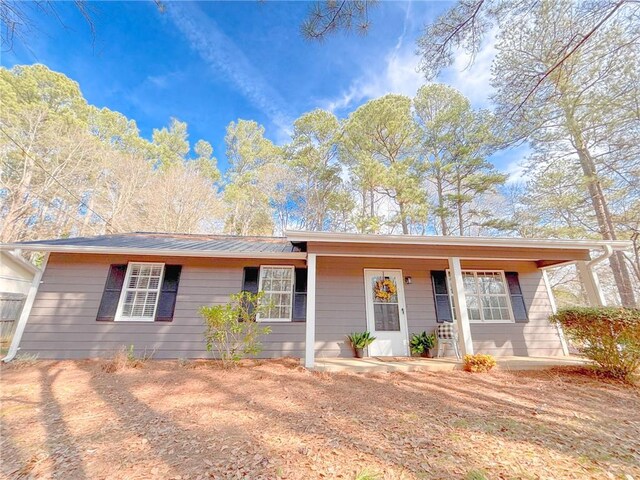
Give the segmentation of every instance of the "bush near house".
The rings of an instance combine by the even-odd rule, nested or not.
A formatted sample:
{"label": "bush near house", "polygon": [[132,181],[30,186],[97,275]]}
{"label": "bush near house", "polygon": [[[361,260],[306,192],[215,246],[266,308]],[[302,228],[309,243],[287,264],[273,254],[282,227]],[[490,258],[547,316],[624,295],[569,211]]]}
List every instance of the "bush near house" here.
{"label": "bush near house", "polygon": [[223,305],[203,306],[199,310],[205,321],[206,326],[205,339],[208,352],[215,350],[224,366],[234,365],[247,356],[259,354],[262,350],[260,337],[271,332],[270,327],[261,325],[256,322],[257,315],[268,313],[270,305],[263,300],[263,293],[255,294],[245,291],[231,295],[229,302]]}
{"label": "bush near house", "polygon": [[565,333],[587,358],[595,362],[599,370],[608,376],[628,381],[632,380],[640,367],[640,309],[634,308],[612,307],[582,307],[563,309],[549,318],[551,322],[562,326]]}
{"label": "bush near house", "polygon": [[475,373],[488,372],[497,365],[496,359],[492,355],[484,354],[478,354],[472,355],[466,354],[463,359],[464,363],[464,370],[466,371]]}

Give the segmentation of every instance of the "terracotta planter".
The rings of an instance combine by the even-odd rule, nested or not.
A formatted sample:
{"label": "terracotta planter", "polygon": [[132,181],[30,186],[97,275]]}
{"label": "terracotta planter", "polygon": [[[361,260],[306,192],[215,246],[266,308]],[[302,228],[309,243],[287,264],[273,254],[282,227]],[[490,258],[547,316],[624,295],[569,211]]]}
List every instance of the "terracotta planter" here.
{"label": "terracotta planter", "polygon": [[355,359],[356,358],[363,358],[364,354],[364,348],[354,348]]}
{"label": "terracotta planter", "polygon": [[425,349],[420,355],[421,357],[426,358],[433,358],[433,356],[430,349]]}

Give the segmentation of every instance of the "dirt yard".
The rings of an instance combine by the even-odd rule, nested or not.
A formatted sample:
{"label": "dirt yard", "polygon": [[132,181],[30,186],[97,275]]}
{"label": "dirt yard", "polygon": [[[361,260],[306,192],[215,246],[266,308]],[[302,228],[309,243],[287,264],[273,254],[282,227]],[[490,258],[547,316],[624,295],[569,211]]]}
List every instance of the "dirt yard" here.
{"label": "dirt yard", "polygon": [[251,362],[237,369],[225,370],[206,362],[189,363],[150,361],[140,367],[106,373],[101,361],[20,363],[1,367],[1,404],[0,475],[7,478],[122,479],[286,478],[407,479],[607,478],[640,479],[640,389],[601,381],[568,369],[539,372],[473,374],[458,372],[353,375],[311,373],[299,367],[297,360]]}

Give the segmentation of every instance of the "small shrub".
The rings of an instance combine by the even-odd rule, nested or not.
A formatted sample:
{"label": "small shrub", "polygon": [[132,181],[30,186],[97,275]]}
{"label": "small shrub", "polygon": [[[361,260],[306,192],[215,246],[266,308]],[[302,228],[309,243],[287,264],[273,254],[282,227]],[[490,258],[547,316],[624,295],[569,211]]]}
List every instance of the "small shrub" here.
{"label": "small shrub", "polygon": [[268,313],[269,305],[263,301],[263,293],[253,294],[249,292],[242,292],[230,296],[230,301],[224,305],[206,306],[200,307],[200,313],[203,317],[206,325],[205,336],[206,345],[209,352],[215,350],[224,367],[235,365],[246,356],[259,354],[262,350],[259,336],[269,334],[272,330],[267,326],[262,326],[256,322],[257,315]]}
{"label": "small shrub", "polygon": [[123,346],[115,353],[113,357],[105,362],[101,367],[104,372],[108,373],[112,373],[129,368],[142,368],[145,362],[152,359],[155,353],[155,349],[149,352],[146,347],[141,357],[136,355],[134,345],[130,345],[128,348]]}
{"label": "small shrub", "polygon": [[470,372],[476,373],[485,372],[489,372],[492,368],[496,366],[496,359],[491,355],[486,354],[482,354],[468,355],[470,354],[464,356],[464,370]]}
{"label": "small shrub", "polygon": [[348,335],[347,336],[348,341],[354,349],[359,348],[365,348],[370,345],[374,340],[375,342],[376,337],[371,336],[370,332],[367,331],[363,332],[355,332]]}
{"label": "small shrub", "polygon": [[593,361],[601,372],[611,377],[630,382],[640,367],[640,309],[634,308],[610,307],[581,307],[561,310],[550,318],[551,322],[562,326],[565,333],[580,350],[585,357]]}
{"label": "small shrub", "polygon": [[428,334],[425,330],[419,334],[413,334],[410,340],[410,344],[411,352],[416,355],[420,355],[434,348],[436,341],[436,337],[435,333]]}

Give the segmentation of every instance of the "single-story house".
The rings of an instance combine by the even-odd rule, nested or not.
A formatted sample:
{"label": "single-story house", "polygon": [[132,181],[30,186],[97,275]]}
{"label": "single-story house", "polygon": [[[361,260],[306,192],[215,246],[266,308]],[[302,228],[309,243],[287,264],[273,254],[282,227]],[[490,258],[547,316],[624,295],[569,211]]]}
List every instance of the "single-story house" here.
{"label": "single-story house", "polygon": [[462,353],[482,352],[497,355],[544,356],[567,354],[561,333],[547,321],[555,306],[544,269],[576,262],[592,305],[605,304],[592,265],[608,258],[614,250],[627,249],[631,245],[623,241],[563,240],[509,238],[373,235],[291,231],[283,237],[249,237],[190,234],[135,233],[36,241],[2,245],[3,250],[19,249],[46,252],[42,268],[34,280],[7,359],[11,359],[18,351],[54,359],[110,356],[123,345],[155,351],[155,358],[193,358],[209,356],[203,339],[204,323],[198,312],[200,306],[228,302],[229,295],[243,290],[264,292],[271,305],[269,313],[256,320],[268,324],[273,332],[263,338],[262,357],[294,356],[302,358],[307,367],[313,367],[315,358],[353,355],[345,337],[349,332],[369,330],[378,339],[368,348],[371,356],[409,356],[408,341],[412,333],[434,330],[441,322],[456,322]]}

